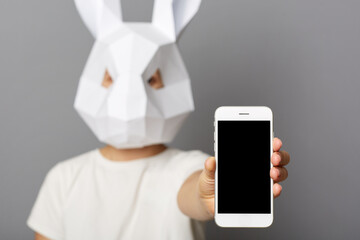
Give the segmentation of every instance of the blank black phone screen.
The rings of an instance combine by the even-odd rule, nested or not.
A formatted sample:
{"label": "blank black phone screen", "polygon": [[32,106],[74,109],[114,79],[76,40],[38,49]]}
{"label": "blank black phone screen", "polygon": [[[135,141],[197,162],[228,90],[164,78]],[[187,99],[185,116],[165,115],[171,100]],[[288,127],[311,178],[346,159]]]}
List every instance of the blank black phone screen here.
{"label": "blank black phone screen", "polygon": [[218,140],[217,138],[218,150],[217,168],[218,174],[218,213],[257,214],[264,214],[271,213],[271,189],[270,168],[271,140],[270,125],[270,121],[218,121]]}

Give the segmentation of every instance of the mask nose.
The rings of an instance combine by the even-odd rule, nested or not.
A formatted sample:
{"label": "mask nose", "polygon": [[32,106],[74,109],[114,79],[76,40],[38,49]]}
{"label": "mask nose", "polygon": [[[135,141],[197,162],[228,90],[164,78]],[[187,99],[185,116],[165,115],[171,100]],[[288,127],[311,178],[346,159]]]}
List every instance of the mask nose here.
{"label": "mask nose", "polygon": [[140,75],[125,73],[118,76],[114,82],[113,87],[109,96],[107,103],[108,112],[110,116],[123,121],[129,121],[144,118],[146,111],[147,97],[143,80]]}

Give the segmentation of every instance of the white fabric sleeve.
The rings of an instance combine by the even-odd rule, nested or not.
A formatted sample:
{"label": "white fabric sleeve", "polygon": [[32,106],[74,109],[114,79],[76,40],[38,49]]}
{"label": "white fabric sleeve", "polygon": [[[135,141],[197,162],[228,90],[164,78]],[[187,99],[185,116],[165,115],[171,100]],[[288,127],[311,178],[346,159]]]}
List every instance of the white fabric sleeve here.
{"label": "white fabric sleeve", "polygon": [[186,215],[182,213],[178,205],[177,198],[178,193],[184,183],[190,175],[199,170],[204,169],[204,164],[209,155],[200,151],[190,151],[186,152],[182,152],[175,157],[172,161],[172,176],[170,176],[172,188],[171,192],[170,201],[170,207],[168,213],[166,217],[169,219],[177,219],[173,221],[168,221],[168,227],[174,231],[181,229],[186,229],[190,226],[192,230],[191,235],[185,236],[183,231],[179,232],[174,232],[174,234],[180,236],[184,236],[183,240],[184,239],[198,239],[200,240],[205,239],[204,230],[204,225],[202,222],[191,219]]}
{"label": "white fabric sleeve", "polygon": [[53,239],[63,239],[62,217],[62,213],[63,205],[65,197],[65,193],[64,180],[62,176],[61,163],[59,163],[50,170],[47,175],[42,185],[30,215],[27,221],[27,225],[33,230],[38,233],[48,238]]}
{"label": "white fabric sleeve", "polygon": [[197,150],[192,151],[184,152],[183,152],[176,157],[173,164],[175,169],[173,178],[175,178],[174,181],[174,186],[176,190],[176,195],[177,195],[184,182],[188,179],[187,178],[195,172],[204,169],[204,164],[206,160],[206,159],[211,156],[207,154]]}
{"label": "white fabric sleeve", "polygon": [[177,159],[176,166],[177,179],[179,180],[180,185],[178,191],[180,188],[187,178],[195,172],[204,169],[205,160],[211,156],[207,154],[197,150],[192,150],[194,151],[184,152],[185,153],[179,155]]}

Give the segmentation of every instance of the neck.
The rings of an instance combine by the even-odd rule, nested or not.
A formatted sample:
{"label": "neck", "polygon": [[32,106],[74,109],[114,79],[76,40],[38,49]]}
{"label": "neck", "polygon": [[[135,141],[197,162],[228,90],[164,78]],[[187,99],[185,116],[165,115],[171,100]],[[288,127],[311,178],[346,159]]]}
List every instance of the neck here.
{"label": "neck", "polygon": [[142,158],[150,157],[158,154],[164,151],[167,147],[163,144],[156,144],[158,145],[154,145],[146,146],[141,148],[129,149],[117,149],[109,145],[105,146],[104,148],[100,149],[100,153],[106,158],[109,160],[114,161],[129,161]]}

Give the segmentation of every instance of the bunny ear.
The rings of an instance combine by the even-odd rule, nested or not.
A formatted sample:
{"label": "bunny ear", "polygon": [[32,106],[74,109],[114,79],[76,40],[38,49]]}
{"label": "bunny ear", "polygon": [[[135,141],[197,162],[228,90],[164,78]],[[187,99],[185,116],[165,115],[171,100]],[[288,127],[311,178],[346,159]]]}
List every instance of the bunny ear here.
{"label": "bunny ear", "polygon": [[170,37],[174,41],[179,38],[182,32],[197,12],[200,6],[201,0],[155,0],[152,21],[152,23]]}
{"label": "bunny ear", "polygon": [[80,15],[85,24],[94,37],[98,39],[110,33],[117,28],[122,24],[122,20],[121,7],[120,0],[75,0],[75,4]]}

